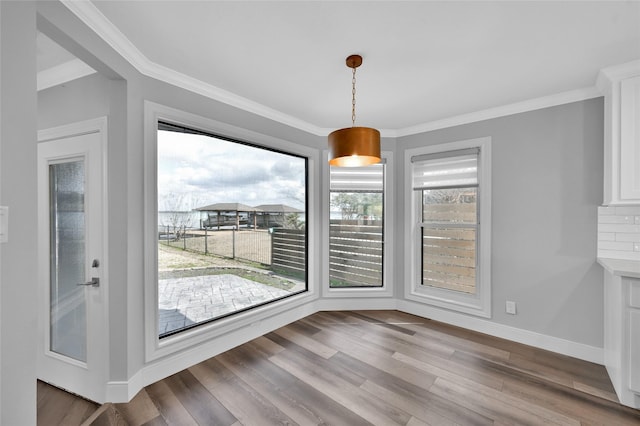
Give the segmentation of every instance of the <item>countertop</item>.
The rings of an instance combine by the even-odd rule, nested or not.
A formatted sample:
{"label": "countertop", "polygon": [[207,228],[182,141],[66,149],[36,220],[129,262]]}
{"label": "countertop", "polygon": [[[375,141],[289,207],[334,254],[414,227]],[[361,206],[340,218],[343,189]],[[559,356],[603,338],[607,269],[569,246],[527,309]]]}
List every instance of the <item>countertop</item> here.
{"label": "countertop", "polygon": [[598,258],[597,260],[600,265],[606,270],[613,275],[629,277],[640,278],[640,261],[632,260],[613,259],[607,258]]}

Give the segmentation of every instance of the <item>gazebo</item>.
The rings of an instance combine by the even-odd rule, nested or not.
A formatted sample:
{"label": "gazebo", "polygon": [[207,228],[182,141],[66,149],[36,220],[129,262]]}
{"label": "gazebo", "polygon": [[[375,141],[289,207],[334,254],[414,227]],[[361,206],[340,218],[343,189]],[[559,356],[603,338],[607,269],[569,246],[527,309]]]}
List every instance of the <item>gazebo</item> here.
{"label": "gazebo", "polygon": [[[253,228],[257,229],[256,213],[260,211],[258,208],[249,206],[241,203],[217,203],[197,208],[194,210],[207,213],[207,219],[201,219],[201,228],[210,228],[217,227],[219,231],[222,226],[235,226],[235,229],[239,230],[241,222],[240,213],[247,213],[247,221],[245,222],[248,227],[248,219],[253,212]],[[234,214],[230,216],[229,213]]]}
{"label": "gazebo", "polygon": [[[261,215],[262,219],[260,225],[264,227],[278,226],[284,226],[286,214],[295,213],[302,213],[303,211],[287,205],[281,204],[264,204],[255,207],[256,211],[255,216]],[[257,223],[257,222],[254,218],[254,222]]]}

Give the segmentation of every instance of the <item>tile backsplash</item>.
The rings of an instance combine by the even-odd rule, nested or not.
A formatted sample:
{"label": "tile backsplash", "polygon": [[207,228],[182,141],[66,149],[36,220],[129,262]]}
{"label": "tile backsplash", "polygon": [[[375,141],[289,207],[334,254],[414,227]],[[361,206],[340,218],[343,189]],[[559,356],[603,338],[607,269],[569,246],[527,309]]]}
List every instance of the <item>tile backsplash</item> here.
{"label": "tile backsplash", "polygon": [[600,206],[598,210],[598,257],[631,260],[640,260],[640,206]]}

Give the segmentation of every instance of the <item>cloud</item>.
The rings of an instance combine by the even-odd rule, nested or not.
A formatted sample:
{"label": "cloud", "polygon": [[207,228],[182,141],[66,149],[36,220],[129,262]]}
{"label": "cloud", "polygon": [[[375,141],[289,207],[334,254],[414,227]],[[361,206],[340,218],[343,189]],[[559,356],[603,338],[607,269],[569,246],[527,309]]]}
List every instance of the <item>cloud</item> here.
{"label": "cloud", "polygon": [[196,135],[163,131],[158,131],[158,191],[159,209],[162,210],[167,204],[166,200],[178,194],[186,194],[186,199],[199,204],[184,208],[188,209],[218,202],[238,202],[251,205],[266,204],[288,204],[298,208],[304,208],[305,177],[305,159],[264,149],[202,135]]}

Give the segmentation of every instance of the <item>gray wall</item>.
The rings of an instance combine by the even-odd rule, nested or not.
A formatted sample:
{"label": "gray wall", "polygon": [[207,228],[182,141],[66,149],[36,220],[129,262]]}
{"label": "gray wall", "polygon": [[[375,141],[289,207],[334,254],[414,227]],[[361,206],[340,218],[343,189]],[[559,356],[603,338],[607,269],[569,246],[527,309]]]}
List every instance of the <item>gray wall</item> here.
{"label": "gray wall", "polygon": [[36,375],[37,327],[36,323],[38,302],[37,283],[37,214],[36,193],[37,189],[36,156],[36,51],[35,35],[36,27],[35,2],[0,2],[0,205],[9,207],[9,241],[0,245],[0,344],[2,350],[0,360],[0,425],[27,425],[36,423]]}
{"label": "gray wall", "polygon": [[[109,234],[108,266],[109,270],[109,300],[126,300],[127,279],[126,270],[123,266],[127,264],[127,237],[126,200],[123,196],[127,188],[126,132],[126,84],[122,79],[111,80],[98,73],[79,79],[38,92],[38,129],[44,129],[107,116],[108,122],[108,161],[110,168],[108,179],[109,200],[107,217]],[[110,357],[110,372],[112,380],[127,380],[127,345],[123,344],[109,345]],[[127,329],[126,304],[116,303],[110,306],[110,341],[120,342]]]}
{"label": "gray wall", "polygon": [[[493,321],[511,326],[597,347],[603,347],[603,270],[596,263],[596,242],[597,208],[602,202],[603,162],[603,98],[589,100],[405,137],[398,140],[398,158],[404,158],[404,150],[421,146],[488,136],[492,138],[492,285]],[[517,301],[519,313],[515,316],[505,314],[505,300]],[[399,206],[403,206],[404,189],[402,178],[397,183],[396,195],[400,197]],[[397,246],[397,264],[402,266],[403,246]],[[399,270],[398,282],[404,282],[404,271]],[[403,232],[401,224],[396,232]],[[403,211],[396,217],[403,218]]]}

